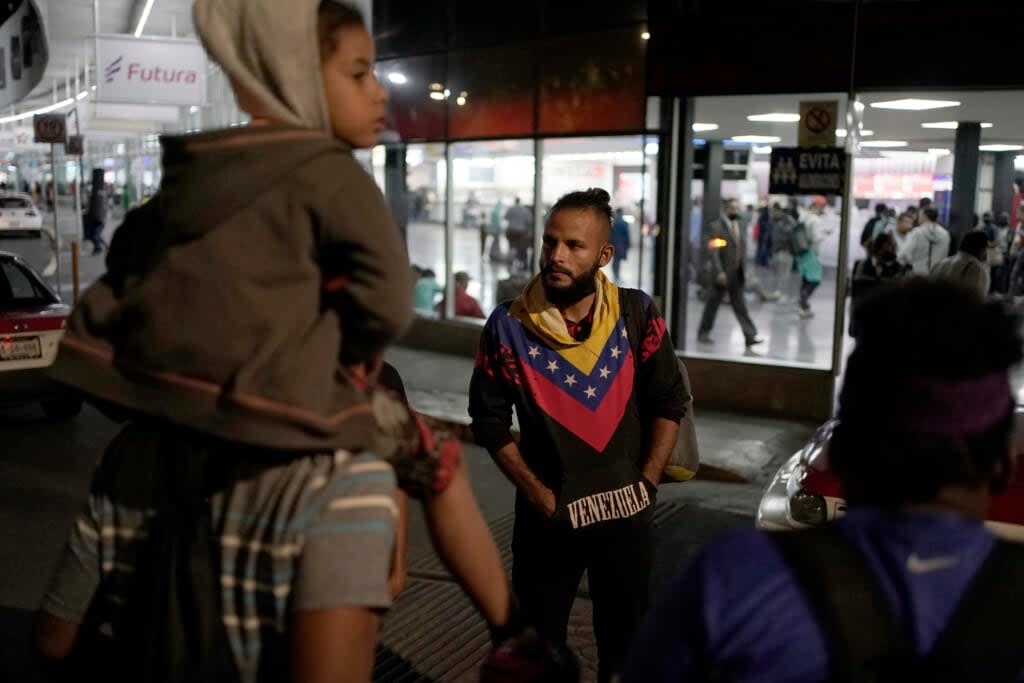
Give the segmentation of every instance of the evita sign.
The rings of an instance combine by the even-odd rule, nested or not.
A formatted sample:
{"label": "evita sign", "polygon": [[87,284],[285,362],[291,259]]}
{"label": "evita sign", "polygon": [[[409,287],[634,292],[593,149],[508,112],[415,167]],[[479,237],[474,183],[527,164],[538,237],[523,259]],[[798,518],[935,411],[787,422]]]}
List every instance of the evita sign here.
{"label": "evita sign", "polygon": [[847,154],[843,148],[773,148],[771,153],[769,183],[769,193],[789,195],[815,194],[822,195],[842,195],[844,187],[846,174]]}
{"label": "evita sign", "polygon": [[97,102],[173,105],[179,106],[204,105],[206,101],[206,83],[207,57],[197,41],[161,38],[135,38],[131,36],[98,36],[95,44],[99,71],[97,81]]}

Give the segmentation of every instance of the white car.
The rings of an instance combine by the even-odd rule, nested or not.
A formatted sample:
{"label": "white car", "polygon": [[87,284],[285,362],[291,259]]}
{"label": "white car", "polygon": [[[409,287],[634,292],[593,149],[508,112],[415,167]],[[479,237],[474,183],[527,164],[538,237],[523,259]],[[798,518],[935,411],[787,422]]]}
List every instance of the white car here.
{"label": "white car", "polygon": [[33,233],[37,236],[41,235],[43,228],[43,221],[42,214],[35,205],[30,195],[22,193],[0,193],[0,234],[9,233]]}
{"label": "white car", "polygon": [[63,303],[29,267],[15,255],[0,251],[0,407],[17,406],[38,402],[48,416],[59,419],[74,417],[82,407],[82,398],[70,389],[58,384],[46,376],[46,369],[55,361],[71,307]]}

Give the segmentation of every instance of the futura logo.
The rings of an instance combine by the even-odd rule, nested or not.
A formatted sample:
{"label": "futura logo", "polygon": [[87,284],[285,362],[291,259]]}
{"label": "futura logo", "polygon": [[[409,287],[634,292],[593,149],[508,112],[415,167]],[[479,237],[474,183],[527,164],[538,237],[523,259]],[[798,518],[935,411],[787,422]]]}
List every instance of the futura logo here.
{"label": "futura logo", "polygon": [[107,66],[105,70],[105,82],[109,84],[113,82],[117,74],[121,72],[122,68],[123,56],[116,59]]}

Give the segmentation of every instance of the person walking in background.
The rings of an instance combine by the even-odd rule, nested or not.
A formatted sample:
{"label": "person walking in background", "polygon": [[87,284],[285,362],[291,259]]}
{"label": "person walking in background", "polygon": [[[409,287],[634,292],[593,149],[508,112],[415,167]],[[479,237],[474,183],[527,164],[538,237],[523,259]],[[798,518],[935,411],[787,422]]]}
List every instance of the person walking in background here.
{"label": "person walking in background", "polygon": [[[499,197],[490,213],[489,218],[486,222],[487,228],[487,233],[490,239],[490,251],[489,258],[492,263],[502,259],[504,251],[502,247],[501,241],[503,233],[504,209],[504,205],[502,201]],[[482,245],[482,256],[484,248]]]}
{"label": "person walking in background", "polygon": [[896,226],[892,233],[897,245],[897,253],[903,250],[905,244],[910,234],[915,229],[915,218],[913,214],[906,212],[901,214],[896,221]]}
{"label": "person walking in background", "polygon": [[923,211],[924,221],[910,232],[899,254],[900,260],[910,265],[914,273],[920,275],[928,275],[934,265],[949,255],[950,237],[949,232],[943,227],[937,223],[938,213],[934,208],[928,208]]}
{"label": "person walking in background", "polygon": [[798,222],[794,232],[794,242],[797,255],[797,267],[801,277],[800,297],[798,303],[798,311],[801,318],[809,318],[815,315],[808,302],[822,281],[822,265],[820,259],[820,247],[828,235],[821,221],[825,206],[825,198],[819,197],[814,199],[810,208],[805,210],[797,206],[795,209]]}
{"label": "person walking in background", "polygon": [[435,272],[432,269],[428,268],[419,272],[414,291],[414,309],[419,313],[424,313],[430,315],[434,314],[438,295],[444,294],[444,286],[439,283]]}
{"label": "person walking in background", "polygon": [[723,199],[721,215],[710,224],[707,237],[708,256],[706,267],[710,269],[711,282],[697,334],[698,343],[714,344],[710,334],[714,325],[718,310],[725,296],[729,295],[734,313],[741,327],[747,348],[763,342],[758,336],[757,330],[748,312],[745,299],[745,239],[739,224],[741,215],[738,201],[734,199]]}
{"label": "person walking in background", "polygon": [[531,245],[533,217],[531,212],[521,204],[520,198],[516,196],[513,206],[509,208],[505,216],[506,226],[506,233],[512,255],[512,269],[529,270],[529,250]]}
{"label": "person walking in background", "polygon": [[970,231],[962,239],[957,253],[942,260],[932,268],[930,275],[935,278],[952,281],[973,291],[984,297],[990,293],[990,272],[987,266],[986,261],[989,250],[989,243],[988,236],[983,231]]}
{"label": "person walking in background", "polygon": [[776,289],[774,294],[780,303],[788,303],[790,294],[795,255],[794,237],[797,221],[792,214],[776,203],[772,210],[772,261],[776,276]]}
{"label": "person walking in background", "polygon": [[615,210],[615,217],[612,225],[611,244],[614,250],[612,261],[612,268],[614,279],[617,284],[621,284],[621,263],[628,259],[628,254],[631,244],[631,240],[629,223],[625,220],[623,209],[619,208]]}
{"label": "person walking in background", "polygon": [[773,213],[771,208],[766,202],[758,212],[756,241],[757,247],[755,262],[758,266],[767,267],[771,264],[771,256],[773,248]]}

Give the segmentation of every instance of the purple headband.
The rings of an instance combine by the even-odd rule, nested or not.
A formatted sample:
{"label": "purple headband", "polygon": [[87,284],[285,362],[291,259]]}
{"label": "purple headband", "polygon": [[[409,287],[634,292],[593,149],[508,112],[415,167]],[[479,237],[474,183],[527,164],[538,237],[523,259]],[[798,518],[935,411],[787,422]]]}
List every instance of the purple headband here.
{"label": "purple headband", "polygon": [[888,397],[894,409],[889,415],[897,422],[891,425],[894,430],[905,433],[928,434],[945,437],[960,437],[981,432],[993,426],[1012,412],[1015,402],[1010,386],[1008,372],[996,372],[984,376],[963,380],[944,380],[915,377],[907,380]]}

